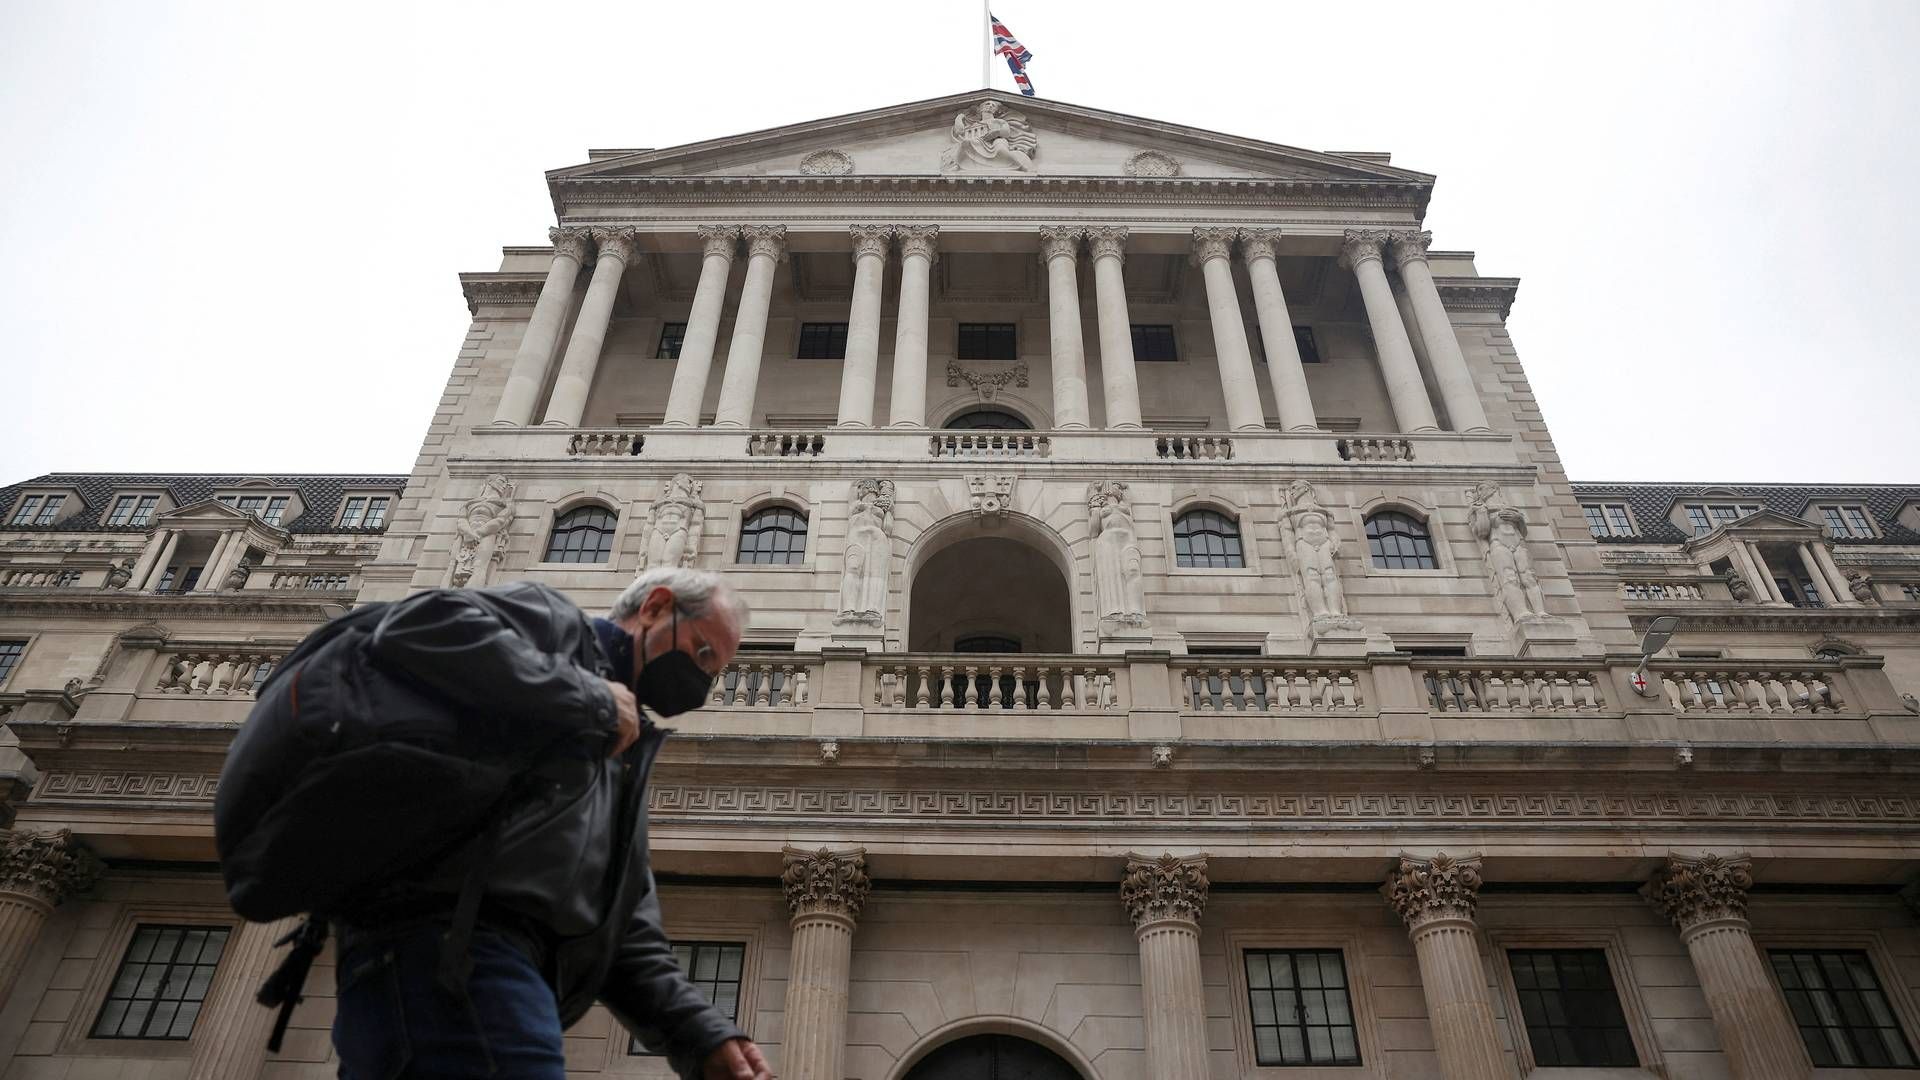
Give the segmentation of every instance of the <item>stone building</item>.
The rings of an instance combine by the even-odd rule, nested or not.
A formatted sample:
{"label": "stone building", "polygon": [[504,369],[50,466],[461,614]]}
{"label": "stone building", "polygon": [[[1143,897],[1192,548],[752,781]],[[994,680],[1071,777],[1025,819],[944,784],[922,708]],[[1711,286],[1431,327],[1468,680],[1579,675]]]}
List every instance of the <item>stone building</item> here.
{"label": "stone building", "polygon": [[[412,472],[404,477],[42,476],[0,491],[0,707],[8,710],[11,829],[0,874],[0,1077],[328,1077],[332,968],[317,969],[282,1055],[263,1055],[267,1012],[249,1003],[277,931],[231,918],[212,862],[209,799],[224,747],[275,658],[330,612],[424,588],[536,578],[599,608],[646,565],[723,568],[756,609],[745,648],[705,709],[681,719],[651,786],[651,833],[668,927],[693,975],[763,1043],[787,1080],[1634,1077],[1918,1076],[1920,956],[1912,883],[1920,876],[1920,487],[1570,483],[1504,326],[1518,286],[1420,231],[1434,179],[1374,153],[1318,153],[1047,101],[979,92],[668,149],[603,151],[547,175],[558,220],[547,245],[506,248],[498,269],[461,275],[473,318]],[[578,1074],[665,1075],[598,1011],[567,1037]],[[1642,637],[1657,616],[1679,617],[1673,638],[1643,662]]]}

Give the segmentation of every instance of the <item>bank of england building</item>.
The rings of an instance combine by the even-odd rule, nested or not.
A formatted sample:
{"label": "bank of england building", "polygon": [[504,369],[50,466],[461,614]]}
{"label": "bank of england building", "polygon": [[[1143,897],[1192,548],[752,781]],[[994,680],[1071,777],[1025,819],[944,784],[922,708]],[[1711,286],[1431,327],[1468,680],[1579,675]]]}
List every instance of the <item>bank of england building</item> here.
{"label": "bank of england building", "polygon": [[[1520,283],[1421,228],[1435,179],[1378,153],[1318,152],[1059,103],[978,92],[665,149],[600,151],[549,174],[553,228],[459,281],[472,317],[410,473],[392,476],[47,474],[0,488],[0,710],[5,710],[5,852],[0,857],[0,1077],[331,1077],[332,961],[317,967],[280,1055],[263,1052],[270,1013],[251,1002],[285,927],[244,925],[225,908],[209,814],[224,751],[259,685],[303,634],[341,610],[427,588],[541,580],[599,611],[645,567],[724,570],[754,609],[742,650],[702,710],[680,717],[650,785],[650,835],[668,931],[691,977],[758,1039],[788,1080],[1635,1077],[1782,1078],[1915,1075],[1920,1025],[1920,486],[1571,482],[1505,325]],[[567,1035],[571,1072],[647,1078],[668,1074],[598,1010]]]}

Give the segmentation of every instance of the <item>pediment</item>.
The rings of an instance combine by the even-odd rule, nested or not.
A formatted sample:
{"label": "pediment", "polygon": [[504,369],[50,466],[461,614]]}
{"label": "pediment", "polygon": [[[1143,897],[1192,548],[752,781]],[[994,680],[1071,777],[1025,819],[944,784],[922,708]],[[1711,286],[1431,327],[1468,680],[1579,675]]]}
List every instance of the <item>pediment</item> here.
{"label": "pediment", "polygon": [[1734,536],[1747,540],[1790,540],[1795,542],[1824,540],[1825,532],[1819,525],[1769,508],[1761,510],[1720,526],[1690,541],[1690,547],[1702,547],[1724,536]]}
{"label": "pediment", "polygon": [[172,527],[190,527],[196,525],[208,525],[227,528],[257,520],[250,514],[240,511],[213,498],[200,500],[158,515],[153,519],[156,524]]}

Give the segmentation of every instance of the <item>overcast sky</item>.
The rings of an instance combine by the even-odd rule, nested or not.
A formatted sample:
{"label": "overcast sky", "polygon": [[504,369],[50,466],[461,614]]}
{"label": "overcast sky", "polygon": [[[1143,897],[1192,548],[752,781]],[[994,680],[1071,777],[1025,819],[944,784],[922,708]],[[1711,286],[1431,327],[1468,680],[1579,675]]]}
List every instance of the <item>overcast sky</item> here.
{"label": "overcast sky", "polygon": [[[469,321],[455,274],[496,268],[500,245],[541,243],[553,218],[542,171],[583,161],[587,147],[660,147],[965,91],[981,80],[978,2],[708,3],[108,3],[0,1],[0,449],[0,484],[46,471],[406,472]],[[1575,479],[1920,482],[1913,429],[1920,420],[1920,205],[1915,198],[1920,2],[1496,4],[999,0],[998,14],[1034,53],[1032,76],[1041,96],[1311,149],[1392,151],[1394,163],[1439,175],[1428,222],[1439,248],[1476,250],[1481,273],[1523,278],[1509,327]]]}

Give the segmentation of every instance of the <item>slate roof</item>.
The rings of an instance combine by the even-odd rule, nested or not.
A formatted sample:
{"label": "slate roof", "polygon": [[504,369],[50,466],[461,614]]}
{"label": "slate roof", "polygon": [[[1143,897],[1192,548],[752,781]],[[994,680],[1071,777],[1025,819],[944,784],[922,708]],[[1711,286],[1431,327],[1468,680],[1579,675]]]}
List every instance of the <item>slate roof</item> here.
{"label": "slate roof", "polygon": [[1629,506],[1640,534],[1626,537],[1596,537],[1599,543],[1631,544],[1651,542],[1680,544],[1692,539],[1691,533],[1673,525],[1667,518],[1674,502],[1733,501],[1755,503],[1787,515],[1825,524],[1805,512],[1810,502],[1854,503],[1864,506],[1881,535],[1875,538],[1845,538],[1842,543],[1920,545],[1920,534],[1902,525],[1896,517],[1901,507],[1920,499],[1920,485],[1850,485],[1599,483],[1577,482],[1571,486],[1581,502],[1624,502]]}
{"label": "slate roof", "polygon": [[[336,525],[341,499],[346,491],[391,490],[397,498],[408,477],[398,475],[270,474],[171,474],[49,473],[0,488],[0,510],[12,507],[16,493],[25,488],[58,487],[77,489],[86,507],[46,530],[53,532],[81,531],[144,532],[144,527],[109,527],[101,524],[117,492],[137,488],[162,488],[169,492],[177,507],[211,498],[219,491],[265,480],[271,486],[296,490],[305,506],[304,512],[284,526],[292,534],[356,532],[379,533],[385,528],[343,530]],[[1,529],[33,528],[0,524]]]}

